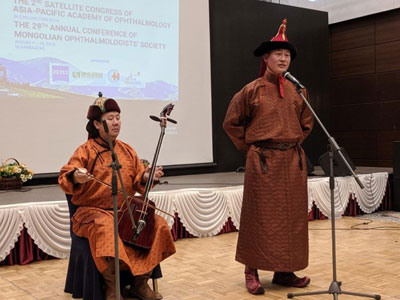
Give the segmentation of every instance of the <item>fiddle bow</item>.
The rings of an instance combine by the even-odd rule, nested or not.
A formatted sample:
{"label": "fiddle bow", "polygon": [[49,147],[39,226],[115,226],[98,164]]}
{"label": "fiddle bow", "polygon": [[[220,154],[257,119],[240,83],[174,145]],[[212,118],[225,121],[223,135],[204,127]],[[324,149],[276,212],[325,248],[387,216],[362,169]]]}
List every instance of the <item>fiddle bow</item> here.
{"label": "fiddle bow", "polygon": [[[85,174],[90,178],[98,182],[99,183],[104,185],[110,188],[112,188],[112,185],[101,180],[96,177],[88,172],[87,171],[86,169],[80,168],[76,168],[74,169],[83,174]],[[123,193],[125,192],[121,190],[123,189],[118,189],[118,193],[120,193],[124,195],[129,202],[131,200],[140,203],[144,202],[143,201],[140,197],[129,195],[131,194]],[[154,209],[173,218],[175,217],[171,214],[153,205],[149,204],[149,207]]]}

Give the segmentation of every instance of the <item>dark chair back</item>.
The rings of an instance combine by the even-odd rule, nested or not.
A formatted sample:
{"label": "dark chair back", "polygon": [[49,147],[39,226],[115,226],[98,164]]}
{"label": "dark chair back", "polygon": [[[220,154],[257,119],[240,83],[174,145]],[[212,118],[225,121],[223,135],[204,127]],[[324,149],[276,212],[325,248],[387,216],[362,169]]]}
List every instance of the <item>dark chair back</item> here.
{"label": "dark chair back", "polygon": [[70,230],[71,238],[73,234],[72,229],[72,223],[71,219],[75,213],[78,208],[78,206],[74,205],[71,200],[72,199],[72,195],[70,194],[65,194],[67,200],[69,212],[70,220]]}

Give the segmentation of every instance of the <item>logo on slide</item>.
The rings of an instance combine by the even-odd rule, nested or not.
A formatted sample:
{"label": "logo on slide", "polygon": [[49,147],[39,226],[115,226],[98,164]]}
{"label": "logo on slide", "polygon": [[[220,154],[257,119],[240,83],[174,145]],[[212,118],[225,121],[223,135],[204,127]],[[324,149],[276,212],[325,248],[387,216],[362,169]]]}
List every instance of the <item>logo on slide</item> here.
{"label": "logo on slide", "polygon": [[51,70],[51,81],[61,81],[68,82],[70,81],[69,74],[69,66],[61,65],[52,65]]}
{"label": "logo on slide", "polygon": [[114,70],[110,70],[108,73],[108,77],[107,75],[109,81],[112,82],[119,81],[120,79],[120,74],[117,69],[116,71],[114,68]]}

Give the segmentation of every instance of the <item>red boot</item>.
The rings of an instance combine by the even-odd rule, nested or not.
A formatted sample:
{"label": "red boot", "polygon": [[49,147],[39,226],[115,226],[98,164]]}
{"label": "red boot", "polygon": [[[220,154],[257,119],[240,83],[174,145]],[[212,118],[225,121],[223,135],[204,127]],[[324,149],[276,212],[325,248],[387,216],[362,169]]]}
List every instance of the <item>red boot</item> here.
{"label": "red boot", "polygon": [[275,272],[272,281],[272,283],[286,286],[302,288],[307,286],[310,282],[310,278],[305,276],[305,277],[300,278],[296,276],[293,272]]}
{"label": "red boot", "polygon": [[264,289],[261,285],[259,279],[257,269],[252,268],[246,265],[245,270],[245,277],[246,287],[249,293],[256,295],[264,294],[265,290]]}

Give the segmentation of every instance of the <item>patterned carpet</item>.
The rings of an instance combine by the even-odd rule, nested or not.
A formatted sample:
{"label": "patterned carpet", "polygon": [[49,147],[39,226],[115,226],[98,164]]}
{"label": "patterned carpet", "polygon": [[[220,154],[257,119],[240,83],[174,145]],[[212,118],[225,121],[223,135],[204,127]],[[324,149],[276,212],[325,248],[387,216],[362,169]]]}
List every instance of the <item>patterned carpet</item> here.
{"label": "patterned carpet", "polygon": [[400,212],[394,211],[380,211],[374,213],[362,215],[363,216],[358,216],[357,218],[363,219],[374,220],[378,220],[391,222],[398,223],[400,224]]}

